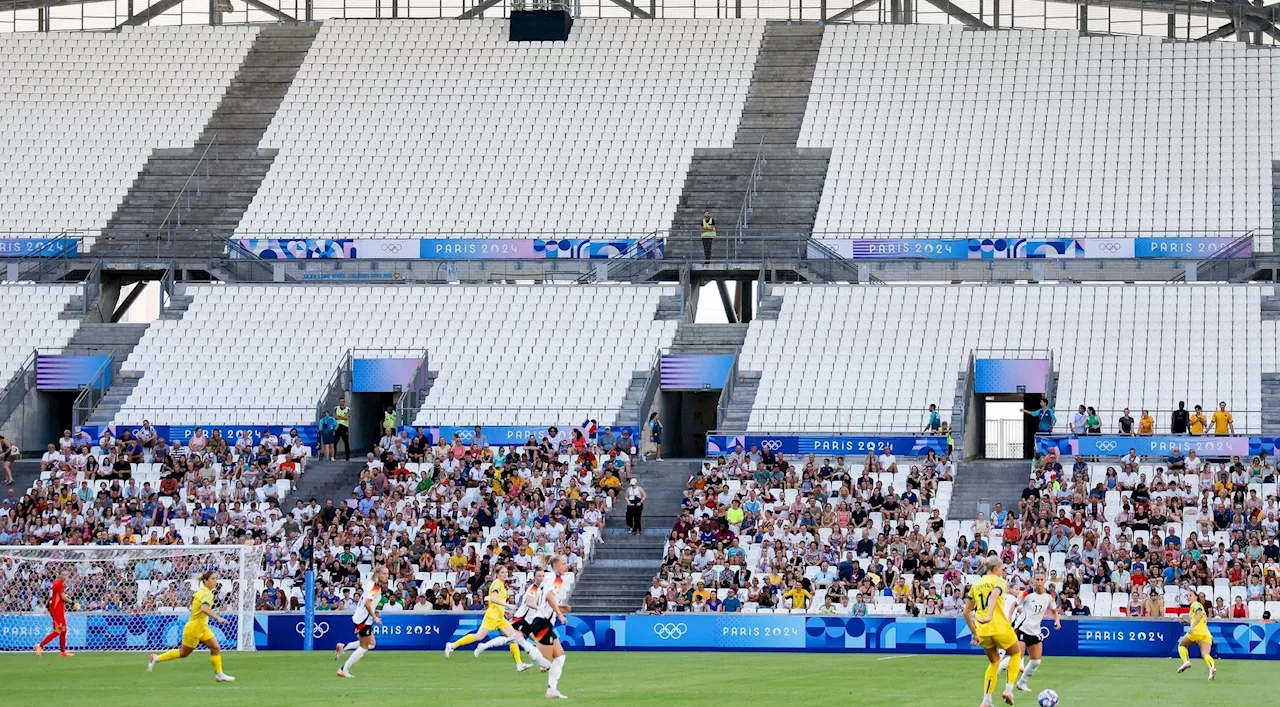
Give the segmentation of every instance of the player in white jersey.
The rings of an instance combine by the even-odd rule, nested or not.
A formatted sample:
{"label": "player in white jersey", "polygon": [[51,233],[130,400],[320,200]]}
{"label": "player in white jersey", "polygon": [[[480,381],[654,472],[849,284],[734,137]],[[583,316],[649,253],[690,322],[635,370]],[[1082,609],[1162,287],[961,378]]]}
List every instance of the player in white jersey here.
{"label": "player in white jersey", "polygon": [[1047,615],[1053,618],[1055,631],[1061,629],[1060,617],[1055,596],[1045,587],[1046,576],[1042,573],[1035,573],[1032,587],[1020,593],[1016,601],[1017,605],[1012,624],[1028,660],[1015,686],[1022,691],[1031,691],[1028,682],[1038,669],[1042,661],[1043,650],[1042,637],[1042,622]]}
{"label": "player in white jersey", "polygon": [[[520,634],[502,635],[478,645],[474,652],[476,657],[488,649],[509,644],[515,642],[526,650],[532,659],[545,671],[550,669],[550,663],[527,637],[529,633],[529,621],[540,602],[539,588],[546,574],[541,570],[536,570],[532,582],[525,590],[513,612],[511,627]],[[523,672],[524,668],[518,668],[518,671]]]}
{"label": "player in white jersey", "polygon": [[338,677],[351,678],[350,669],[363,658],[366,653],[376,648],[376,640],[373,634],[373,626],[382,624],[378,608],[382,598],[382,589],[388,584],[389,572],[385,566],[379,566],[373,572],[370,580],[365,583],[360,601],[352,617],[359,643],[338,643],[335,647],[335,661],[350,646],[357,646],[352,654],[337,672]]}
{"label": "player in white jersey", "polygon": [[558,621],[562,624],[566,623],[564,613],[570,610],[569,605],[560,603],[560,598],[564,591],[563,575],[567,570],[567,564],[563,556],[553,556],[547,564],[548,572],[540,584],[539,591],[539,603],[533,614],[534,618],[530,621],[528,635],[538,644],[543,656],[552,663],[548,671],[548,687],[545,697],[563,699],[567,698],[557,690],[565,660],[564,649],[554,631],[554,623]]}

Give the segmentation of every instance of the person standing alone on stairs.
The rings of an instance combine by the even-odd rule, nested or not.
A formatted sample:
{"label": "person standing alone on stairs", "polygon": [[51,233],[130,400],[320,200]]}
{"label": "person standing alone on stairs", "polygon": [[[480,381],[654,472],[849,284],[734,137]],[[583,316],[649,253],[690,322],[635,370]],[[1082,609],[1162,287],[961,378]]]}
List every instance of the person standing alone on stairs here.
{"label": "person standing alone on stairs", "polygon": [[647,493],[639,484],[637,478],[632,478],[626,493],[627,502],[626,513],[626,522],[630,533],[635,534],[641,533],[641,525],[644,502],[647,498]]}
{"label": "person standing alone on stairs", "polygon": [[333,451],[336,452],[337,446],[337,442],[341,442],[344,448],[346,461],[350,461],[350,446],[349,433],[350,411],[346,404],[345,397],[340,397],[337,405],[335,409],[335,418],[337,422]]}
{"label": "person standing alone on stairs", "polygon": [[648,423],[650,439],[655,448],[655,461],[662,461],[662,436],[663,428],[658,416],[657,411],[651,413]]}
{"label": "person standing alone on stairs", "polygon": [[715,222],[709,210],[705,210],[701,222],[701,236],[704,253],[704,261],[709,264],[711,259],[712,246],[716,233]]}

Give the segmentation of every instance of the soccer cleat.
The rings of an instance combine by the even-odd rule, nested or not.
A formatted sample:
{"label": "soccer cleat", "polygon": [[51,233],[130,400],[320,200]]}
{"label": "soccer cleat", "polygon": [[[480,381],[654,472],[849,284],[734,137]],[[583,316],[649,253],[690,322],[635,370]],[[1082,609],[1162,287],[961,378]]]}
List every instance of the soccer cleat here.
{"label": "soccer cleat", "polygon": [[453,643],[447,643],[444,649],[444,655],[447,660],[452,654],[455,648]]}
{"label": "soccer cleat", "polygon": [[1015,684],[1015,686],[1018,690],[1030,693],[1031,689],[1027,683],[1023,680],[1018,680]]}
{"label": "soccer cleat", "polygon": [[481,654],[482,651],[480,646],[477,646],[473,652],[475,658],[479,658]]}
{"label": "soccer cleat", "polygon": [[71,657],[75,654],[69,651],[60,651],[59,654],[60,657]]}
{"label": "soccer cleat", "polygon": [[568,699],[566,695],[564,695],[557,690],[550,690],[549,688],[545,695],[547,699]]}
{"label": "soccer cleat", "polygon": [[1208,680],[1213,681],[1216,676],[1216,667],[1211,667],[1209,671]]}
{"label": "soccer cleat", "polygon": [[516,669],[517,672],[523,672],[535,667],[531,664],[525,663],[521,663],[517,664]]}
{"label": "soccer cleat", "polygon": [[1014,705],[1014,696],[1012,686],[1006,686],[1006,689],[1002,693],[1002,697],[1006,704],[1010,705]]}
{"label": "soccer cleat", "polygon": [[1184,661],[1178,669],[1177,672],[1180,673],[1184,672],[1192,666],[1192,663],[1189,661]]}
{"label": "soccer cleat", "polygon": [[231,676],[224,673],[217,673],[215,676],[215,682],[231,682],[235,681],[235,678]]}
{"label": "soccer cleat", "polygon": [[158,656],[155,654],[151,654],[149,662],[147,666],[147,670],[149,673],[154,671],[153,670],[158,661]]}
{"label": "soccer cleat", "polygon": [[336,674],[340,677],[345,678],[354,678],[350,673],[343,669],[338,669]]}
{"label": "soccer cleat", "polygon": [[42,656],[43,652],[43,645],[37,644],[32,647],[37,657]]}
{"label": "soccer cleat", "polygon": [[334,661],[338,660],[342,653],[345,646],[345,644],[340,642],[336,644],[334,654]]}

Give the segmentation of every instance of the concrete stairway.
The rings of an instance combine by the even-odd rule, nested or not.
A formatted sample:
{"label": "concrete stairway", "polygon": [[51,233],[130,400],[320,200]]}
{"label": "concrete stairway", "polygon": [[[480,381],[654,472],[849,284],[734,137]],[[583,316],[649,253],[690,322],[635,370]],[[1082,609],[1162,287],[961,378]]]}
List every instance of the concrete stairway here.
{"label": "concrete stairway", "polygon": [[294,501],[300,499],[305,502],[312,498],[316,498],[323,507],[325,500],[333,500],[336,504],[349,497],[359,481],[364,461],[345,462],[341,460],[332,462],[313,459],[308,464],[306,473],[300,478],[297,485],[287,500],[286,508],[292,508]]}
{"label": "concrete stairway", "polygon": [[678,327],[670,349],[674,353],[705,354],[738,354],[745,340],[749,324],[701,324],[682,322]]}
{"label": "concrete stairway", "polygon": [[620,427],[630,426],[635,427],[640,427],[642,413],[639,408],[643,403],[646,392],[648,388],[652,372],[647,370],[645,371],[634,371],[620,410],[616,418],[616,424]]}
{"label": "concrete stairway", "polygon": [[[215,257],[224,252],[226,238],[232,235],[270,168],[276,151],[258,149],[259,143],[284,98],[317,33],[318,26],[282,25],[263,28],[206,127],[191,149],[156,150],[113,215],[94,250],[104,255],[159,259]],[[166,225],[165,216],[181,194],[180,204]],[[192,172],[197,172],[184,196],[183,188]]]}
{"label": "concrete stairway", "polygon": [[658,308],[655,314],[655,320],[680,320],[684,317],[683,300],[679,294],[674,295],[665,295],[659,298]]}
{"label": "concrete stairway", "polygon": [[762,372],[756,371],[740,371],[734,386],[724,418],[719,427],[723,432],[745,432],[749,423],[751,414],[762,376]]}
{"label": "concrete stairway", "polygon": [[1262,373],[1262,435],[1269,436],[1280,435],[1280,373]]}
{"label": "concrete stairway", "polygon": [[[702,259],[703,254],[698,232],[703,211],[710,210],[717,223],[718,237],[713,248],[713,257],[755,260],[770,256],[794,259],[804,256],[804,243],[812,230],[830,159],[829,149],[798,149],[797,145],[824,30],[820,24],[791,24],[771,21],[767,26],[732,149],[696,149],[667,241],[666,258]],[[741,244],[732,243],[757,153],[765,159],[748,220],[749,228]]]}
{"label": "concrete stairway", "polygon": [[99,425],[111,423],[144,374],[135,371],[123,372],[120,367],[145,334],[149,324],[94,323],[84,322],[62,352],[69,355],[95,355],[114,354],[115,358],[112,373],[112,382],[102,399],[86,420],[87,424]]}
{"label": "concrete stairway", "polygon": [[1015,509],[1028,480],[1031,465],[1029,460],[975,460],[963,464],[956,478],[948,518],[956,520],[971,520],[975,518],[981,504],[987,504],[992,507],[1001,502],[1006,510]]}
{"label": "concrete stairway", "polygon": [[679,514],[681,501],[689,476],[698,469],[699,461],[667,461],[661,462],[640,462],[634,471],[648,495],[642,520],[643,534],[629,535],[625,523],[625,504],[621,499],[610,514],[602,543],[596,546],[595,554],[575,586],[570,599],[574,612],[580,614],[631,613],[639,611],[645,592],[660,568],[665,541]]}

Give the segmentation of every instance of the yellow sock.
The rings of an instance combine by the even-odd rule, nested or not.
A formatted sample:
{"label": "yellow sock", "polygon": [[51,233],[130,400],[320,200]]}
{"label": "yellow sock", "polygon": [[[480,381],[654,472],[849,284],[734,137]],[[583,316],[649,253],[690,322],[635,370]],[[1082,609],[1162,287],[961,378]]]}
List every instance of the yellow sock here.
{"label": "yellow sock", "polygon": [[521,658],[520,649],[517,644],[513,642],[509,644],[509,648],[512,655],[517,665],[521,663]]}
{"label": "yellow sock", "polygon": [[453,644],[455,649],[475,642],[476,638],[474,634],[467,634],[462,638],[457,641]]}
{"label": "yellow sock", "polygon": [[1011,654],[1007,670],[1007,675],[1006,680],[1009,685],[1014,684],[1020,677],[1021,661],[1022,657],[1021,653]]}
{"label": "yellow sock", "polygon": [[1180,644],[1178,647],[1178,654],[1183,661],[1185,662],[1189,661],[1189,652],[1186,646]]}
{"label": "yellow sock", "polygon": [[172,649],[161,654],[157,658],[157,662],[165,662],[178,659],[181,657],[180,653],[178,649]]}
{"label": "yellow sock", "polygon": [[216,675],[223,673],[222,659],[220,654],[216,655],[211,655],[210,658],[212,664]]}
{"label": "yellow sock", "polygon": [[1210,652],[1206,651],[1202,651],[1202,658],[1209,668],[1214,669],[1215,667],[1215,662]]}
{"label": "yellow sock", "polygon": [[984,677],[984,686],[983,691],[985,695],[993,695],[998,677],[999,671],[999,667],[998,663],[989,663],[986,669]]}

